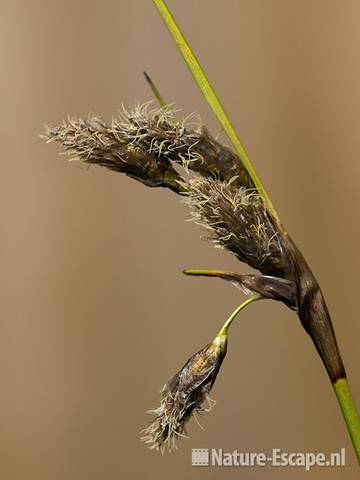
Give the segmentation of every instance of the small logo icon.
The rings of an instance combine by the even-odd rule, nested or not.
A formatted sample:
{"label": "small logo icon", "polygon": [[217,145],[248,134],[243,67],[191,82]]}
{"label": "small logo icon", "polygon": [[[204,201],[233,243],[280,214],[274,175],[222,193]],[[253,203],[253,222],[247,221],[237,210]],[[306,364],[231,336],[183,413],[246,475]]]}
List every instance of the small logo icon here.
{"label": "small logo icon", "polygon": [[208,466],[209,464],[209,450],[207,449],[192,449],[192,466]]}

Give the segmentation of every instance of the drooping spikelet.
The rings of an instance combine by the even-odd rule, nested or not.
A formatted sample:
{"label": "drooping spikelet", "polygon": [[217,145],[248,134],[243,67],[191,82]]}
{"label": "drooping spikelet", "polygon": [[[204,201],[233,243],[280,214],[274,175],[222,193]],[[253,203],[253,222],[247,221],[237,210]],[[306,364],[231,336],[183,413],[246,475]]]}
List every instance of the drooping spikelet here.
{"label": "drooping spikelet", "polygon": [[268,212],[261,197],[256,190],[236,186],[236,178],[226,182],[211,178],[196,177],[190,180],[188,194],[185,201],[191,206],[193,219],[199,224],[206,228],[209,233],[207,238],[213,241],[217,247],[229,249],[241,261],[245,263],[267,275],[281,277],[285,267],[286,257],[283,252],[280,234],[276,229],[272,218]]}
{"label": "drooping spikelet", "polygon": [[[142,440],[150,445],[150,448],[163,452],[167,447],[170,451],[176,448],[176,441],[181,437],[186,436],[186,424],[193,414],[209,410],[215,402],[207,397],[215,380],[226,352],[227,337],[219,334],[212,343],[203,348],[190,358],[186,363],[164,387],[161,392],[161,402],[159,407],[148,412],[156,416],[152,423],[142,431],[143,435]],[[202,405],[207,398],[209,406],[207,410]]]}

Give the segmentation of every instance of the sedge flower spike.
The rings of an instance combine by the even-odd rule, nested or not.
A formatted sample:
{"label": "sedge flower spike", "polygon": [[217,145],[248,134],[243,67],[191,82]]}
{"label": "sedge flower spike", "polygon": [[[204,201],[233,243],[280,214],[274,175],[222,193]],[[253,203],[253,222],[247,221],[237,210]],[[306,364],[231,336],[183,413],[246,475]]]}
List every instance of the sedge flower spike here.
{"label": "sedge flower spike", "polygon": [[[198,413],[209,411],[215,403],[208,395],[214,383],[226,353],[227,345],[227,335],[221,333],[209,344],[194,354],[161,390],[161,402],[159,407],[148,412],[156,416],[147,428],[143,430],[142,440],[152,448],[163,452],[166,448],[170,451],[176,448],[176,441],[181,437],[186,436],[186,424],[190,418]],[[207,406],[203,406],[207,399]]]}

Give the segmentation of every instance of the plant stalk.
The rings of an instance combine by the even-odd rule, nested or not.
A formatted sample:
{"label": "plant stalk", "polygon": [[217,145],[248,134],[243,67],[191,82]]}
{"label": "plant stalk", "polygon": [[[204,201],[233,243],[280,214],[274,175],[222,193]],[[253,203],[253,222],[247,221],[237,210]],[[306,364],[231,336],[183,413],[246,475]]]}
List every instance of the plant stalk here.
{"label": "plant stalk", "polygon": [[351,438],[353,446],[357,456],[358,461],[360,464],[360,422],[359,417],[356,410],[348,383],[346,378],[341,378],[334,383],[333,386],[342,411],[343,416],[345,420],[349,434]]}
{"label": "plant stalk", "polygon": [[264,298],[261,294],[257,294],[251,297],[250,297],[242,303],[233,311],[224,324],[218,334],[218,336],[227,336],[229,327],[240,312],[249,305],[254,302],[260,300]]}

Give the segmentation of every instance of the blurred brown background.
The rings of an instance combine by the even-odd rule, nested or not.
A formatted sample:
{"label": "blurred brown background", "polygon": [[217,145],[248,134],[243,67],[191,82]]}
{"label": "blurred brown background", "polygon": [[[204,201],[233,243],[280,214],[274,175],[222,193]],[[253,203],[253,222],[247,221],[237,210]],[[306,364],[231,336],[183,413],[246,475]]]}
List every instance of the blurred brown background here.
{"label": "blurred brown background", "polygon": [[[194,469],[190,464],[191,448],[219,448],[243,451],[269,451],[276,446],[288,451],[336,451],[345,446],[347,454],[346,469],[315,469],[305,475],[312,479],[355,478],[358,469],[336,400],[317,354],[293,313],[273,301],[254,305],[241,315],[231,333],[229,351],[212,395],[218,406],[203,420],[204,432],[193,422],[190,427],[191,439],[180,442],[178,451],[162,457],[139,442],[139,430],[149,421],[146,410],[157,405],[159,387],[199,348],[211,339],[222,322],[242,298],[238,290],[218,280],[186,278],[180,272],[185,267],[221,267],[243,272],[249,269],[201,240],[198,226],[185,222],[189,211],[171,192],[147,188],[123,176],[97,168],[86,170],[58,155],[57,145],[46,146],[38,137],[44,123],[55,124],[68,114],[85,115],[91,110],[109,120],[121,104],[152,98],[141,72],[146,68],[169,101],[174,101],[186,115],[196,109],[215,135],[221,131],[198,91],[150,1],[5,1],[1,1],[1,112],[1,217],[0,476],[5,480],[161,479],[226,478],[304,478],[302,469]],[[360,222],[359,218],[360,8],[359,1],[311,0],[171,1],[170,5],[213,82],[250,153],[284,221],[317,274],[329,304],[355,398],[360,408],[358,282]]]}

